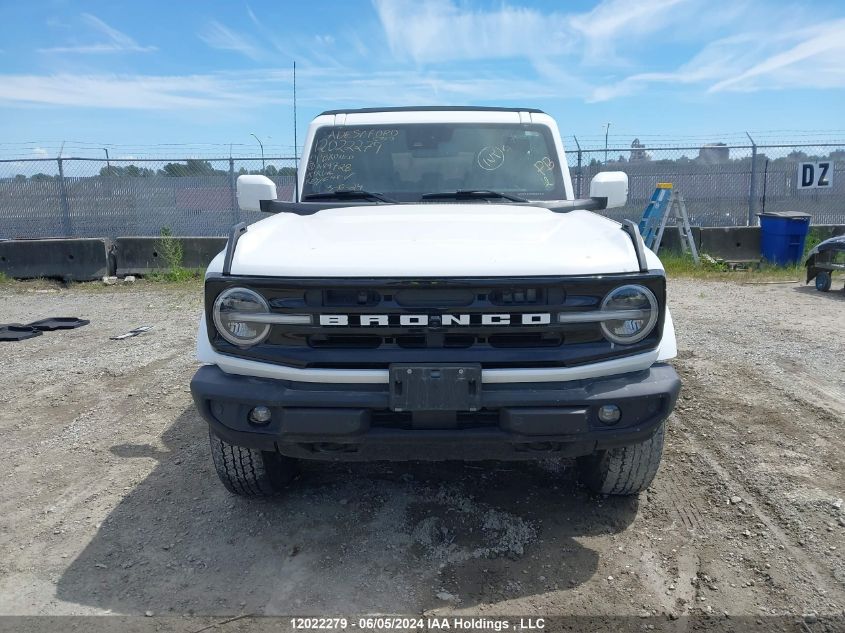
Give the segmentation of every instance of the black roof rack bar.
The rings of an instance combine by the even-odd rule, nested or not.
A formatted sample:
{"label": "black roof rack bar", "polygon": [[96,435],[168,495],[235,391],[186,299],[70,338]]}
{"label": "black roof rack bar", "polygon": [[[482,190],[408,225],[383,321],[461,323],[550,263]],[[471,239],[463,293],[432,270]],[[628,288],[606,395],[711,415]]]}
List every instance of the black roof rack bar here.
{"label": "black roof rack bar", "polygon": [[366,113],[427,111],[431,112],[450,111],[475,111],[498,112],[526,112],[543,114],[543,111],[535,108],[514,108],[482,106],[404,106],[400,107],[368,108],[332,110],[322,112],[319,116],[326,115]]}
{"label": "black roof rack bar", "polygon": [[635,250],[640,272],[648,272],[648,267],[642,242],[640,238],[638,226],[634,222],[629,219],[622,220],[622,230],[628,234],[633,243]]}
{"label": "black roof rack bar", "polygon": [[233,226],[230,232],[226,248],[222,273],[225,277],[231,275],[231,268],[238,240],[247,230],[247,224],[242,222]]}

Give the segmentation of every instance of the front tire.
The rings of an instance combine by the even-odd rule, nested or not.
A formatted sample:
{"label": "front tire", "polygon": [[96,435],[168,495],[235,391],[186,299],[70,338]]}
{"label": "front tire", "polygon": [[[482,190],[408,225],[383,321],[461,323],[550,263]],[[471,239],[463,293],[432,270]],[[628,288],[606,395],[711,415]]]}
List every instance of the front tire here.
{"label": "front tire", "polygon": [[657,473],[661,460],[664,441],[665,421],[651,438],[641,443],[598,451],[592,455],[578,458],[577,462],[580,478],[592,491],[603,494],[616,495],[632,495],[637,494],[648,488]]}
{"label": "front tire", "polygon": [[822,292],[827,292],[831,289],[832,281],[832,277],[830,273],[826,271],[819,271],[816,276],[815,283],[816,289]]}
{"label": "front tire", "polygon": [[209,435],[212,458],[218,477],[228,491],[234,494],[247,497],[267,497],[276,495],[283,491],[286,485],[295,478],[298,471],[296,460],[273,452],[262,451],[230,444],[209,431]]}

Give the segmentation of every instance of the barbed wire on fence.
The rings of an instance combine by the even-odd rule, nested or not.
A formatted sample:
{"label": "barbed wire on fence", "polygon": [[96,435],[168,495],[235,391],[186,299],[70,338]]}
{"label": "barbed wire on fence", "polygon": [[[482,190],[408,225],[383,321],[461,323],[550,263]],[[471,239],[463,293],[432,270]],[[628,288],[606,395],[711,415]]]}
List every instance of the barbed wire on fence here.
{"label": "barbed wire on fence", "polygon": [[[222,152],[216,156],[171,158],[62,156],[37,158],[0,159],[0,238],[71,237],[115,237],[121,235],[157,235],[165,226],[175,235],[225,235],[234,222],[260,220],[262,214],[240,212],[236,198],[236,178],[243,174],[265,174],[276,183],[279,199],[292,199],[297,160],[292,154],[239,157]],[[658,182],[671,182],[684,196],[692,224],[703,226],[739,226],[756,223],[757,211],[799,210],[811,213],[815,224],[845,224],[845,143],[787,144],[758,144],[747,141],[733,145],[681,143],[671,147],[647,146],[641,140],[628,146],[570,148],[567,157],[576,197],[589,196],[589,182],[599,171],[624,170],[629,176],[629,199],[625,207],[603,212],[613,219],[639,220]],[[833,162],[831,188],[803,190],[798,185],[798,163],[816,160]]]}

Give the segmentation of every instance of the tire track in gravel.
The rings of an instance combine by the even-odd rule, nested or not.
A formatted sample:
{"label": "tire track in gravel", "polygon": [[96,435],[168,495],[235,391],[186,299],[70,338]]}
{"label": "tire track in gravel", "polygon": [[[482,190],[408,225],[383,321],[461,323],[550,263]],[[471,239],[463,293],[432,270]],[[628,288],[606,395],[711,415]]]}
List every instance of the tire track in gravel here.
{"label": "tire track in gravel", "polygon": [[[737,417],[735,412],[743,410],[743,393],[735,389],[729,393],[724,376],[739,375],[738,367],[724,362],[719,369],[709,368],[706,372],[706,380],[701,377],[701,365],[693,370],[691,357],[679,359],[678,365],[684,379],[685,390],[698,404],[697,412],[706,409],[715,423],[705,428],[692,422],[690,413],[681,406],[676,414],[679,429],[685,434],[696,453],[730,493],[742,499],[756,521],[773,537],[791,565],[798,569],[792,573],[817,593],[817,602],[823,606],[826,596],[842,602],[845,598],[845,591],[826,565],[830,563],[815,560],[819,553],[801,547],[801,541],[788,533],[792,525],[790,519],[794,514],[781,499],[783,491],[789,489],[789,484],[775,475],[767,482],[748,460],[748,452],[736,450],[737,442],[724,434],[709,432],[710,427],[733,431],[735,437],[742,437],[737,426],[743,424],[748,428],[748,419]],[[776,402],[781,399],[798,404],[806,414],[816,421],[831,419],[830,412],[789,393],[777,392],[769,395],[769,406],[774,411],[785,410],[786,404]],[[811,447],[807,441],[794,443],[794,448],[800,455],[807,455]],[[768,444],[771,433],[757,433],[757,443]],[[743,379],[753,384],[765,381],[756,381],[745,366]],[[799,416],[790,416],[783,424],[804,425],[796,421]],[[831,441],[836,441],[835,434],[829,434]],[[720,394],[731,393],[730,400]]]}

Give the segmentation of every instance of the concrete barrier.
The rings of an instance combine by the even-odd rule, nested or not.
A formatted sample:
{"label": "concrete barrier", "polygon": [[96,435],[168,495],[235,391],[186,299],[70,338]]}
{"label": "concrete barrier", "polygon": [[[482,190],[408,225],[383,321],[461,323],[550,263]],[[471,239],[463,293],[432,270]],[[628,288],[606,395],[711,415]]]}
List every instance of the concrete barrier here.
{"label": "concrete barrier", "polygon": [[[132,275],[144,275],[152,272],[166,270],[170,266],[161,253],[161,237],[122,237],[114,239],[111,253],[114,258],[117,276]],[[222,237],[174,237],[182,246],[183,256],[182,265],[187,268],[205,268],[216,255],[225,248],[226,238]]]}
{"label": "concrete barrier", "polygon": [[98,279],[110,273],[108,262],[107,249],[109,240],[96,238],[69,239],[8,240],[0,242],[0,271],[10,277],[20,279],[38,278],[42,277],[78,281]]}
{"label": "concrete barrier", "polygon": [[761,250],[760,227],[709,227],[701,229],[699,251],[729,261],[758,261],[761,257]]}
{"label": "concrete barrier", "polygon": [[[670,252],[681,253],[682,251],[681,240],[679,231],[674,227],[667,227],[664,231],[659,249],[659,252],[672,251]],[[699,227],[691,227],[691,231],[696,248],[700,248],[701,230]]]}

